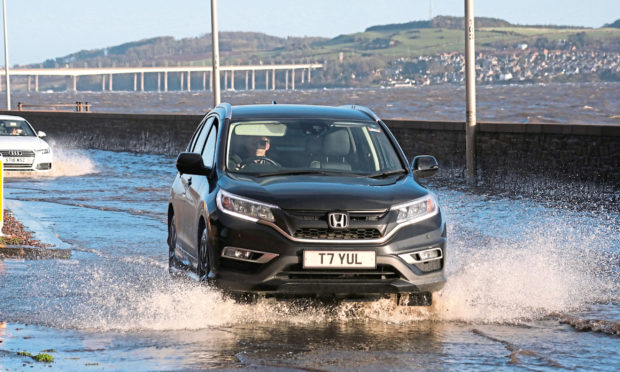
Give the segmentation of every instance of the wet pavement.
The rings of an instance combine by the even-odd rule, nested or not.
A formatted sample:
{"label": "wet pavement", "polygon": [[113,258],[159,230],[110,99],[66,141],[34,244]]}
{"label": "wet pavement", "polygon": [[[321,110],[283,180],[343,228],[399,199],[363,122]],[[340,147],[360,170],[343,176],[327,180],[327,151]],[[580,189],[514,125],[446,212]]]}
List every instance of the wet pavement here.
{"label": "wet pavement", "polygon": [[[58,171],[51,177],[5,179],[7,205],[21,221],[37,232],[37,238],[74,251],[71,260],[0,260],[0,323],[0,370],[78,370],[192,370],[212,368],[224,369],[375,370],[475,370],[524,369],[617,370],[620,366],[620,338],[616,333],[620,319],[620,214],[593,207],[546,205],[527,199],[509,198],[440,188],[435,189],[448,222],[450,244],[447,254],[448,283],[430,308],[395,307],[390,301],[327,303],[310,300],[286,301],[262,300],[254,304],[238,304],[222,296],[218,291],[185,279],[171,279],[167,273],[166,220],[168,189],[175,174],[173,157],[99,151],[66,151],[59,151]],[[47,350],[54,356],[54,363],[40,363],[16,353],[23,350],[35,354]],[[600,332],[575,330],[578,321],[605,320],[607,327],[592,327]]]}

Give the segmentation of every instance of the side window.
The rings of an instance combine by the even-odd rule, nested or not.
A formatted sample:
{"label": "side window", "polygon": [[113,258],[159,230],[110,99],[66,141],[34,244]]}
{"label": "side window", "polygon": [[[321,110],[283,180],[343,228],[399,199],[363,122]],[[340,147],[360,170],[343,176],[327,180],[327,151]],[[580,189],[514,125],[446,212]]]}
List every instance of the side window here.
{"label": "side window", "polygon": [[206,138],[210,131],[212,124],[214,120],[214,117],[212,117],[207,120],[198,136],[196,141],[194,145],[192,147],[191,152],[200,153],[201,153],[202,149],[203,149]]}
{"label": "side window", "polygon": [[190,141],[187,147],[186,151],[191,152],[193,152],[194,147],[195,147],[197,140],[205,125],[205,119],[203,119],[196,130],[192,136]]}
{"label": "side window", "polygon": [[204,164],[209,167],[213,166],[216,148],[216,143],[218,127],[216,122],[211,127],[210,133],[208,134],[205,145],[202,151],[202,156]]}

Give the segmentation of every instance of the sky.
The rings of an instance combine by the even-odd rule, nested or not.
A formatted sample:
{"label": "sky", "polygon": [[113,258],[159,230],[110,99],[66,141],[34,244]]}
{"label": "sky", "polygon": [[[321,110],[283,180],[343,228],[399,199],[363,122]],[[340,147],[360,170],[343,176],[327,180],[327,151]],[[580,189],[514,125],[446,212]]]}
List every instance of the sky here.
{"label": "sky", "polygon": [[[36,63],[86,49],[97,49],[155,36],[194,37],[210,32],[210,0],[4,0],[6,3],[10,65]],[[374,25],[429,19],[429,15],[463,16],[464,0],[218,0],[219,31],[255,31],[277,36],[311,36],[334,37],[341,34],[359,32]],[[598,27],[620,18],[620,0],[474,0],[474,15],[499,18],[518,24],[555,24]]]}

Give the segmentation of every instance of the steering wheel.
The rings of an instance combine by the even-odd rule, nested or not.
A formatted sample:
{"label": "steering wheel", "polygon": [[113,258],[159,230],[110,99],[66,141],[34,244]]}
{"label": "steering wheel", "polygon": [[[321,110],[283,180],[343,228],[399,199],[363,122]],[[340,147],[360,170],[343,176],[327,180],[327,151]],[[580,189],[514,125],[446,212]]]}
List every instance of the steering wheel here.
{"label": "steering wheel", "polygon": [[281,167],[281,164],[280,164],[273,160],[267,157],[263,156],[252,156],[254,157],[247,158],[243,160],[240,164],[241,168],[242,168],[249,164],[268,164],[277,167]]}

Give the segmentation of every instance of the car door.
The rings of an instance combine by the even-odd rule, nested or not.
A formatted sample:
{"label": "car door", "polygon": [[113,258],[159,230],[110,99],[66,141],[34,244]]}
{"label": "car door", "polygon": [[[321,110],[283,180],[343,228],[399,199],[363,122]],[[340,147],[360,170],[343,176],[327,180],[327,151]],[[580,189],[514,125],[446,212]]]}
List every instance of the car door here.
{"label": "car door", "polygon": [[[202,214],[203,206],[203,202],[208,198],[209,192],[209,179],[205,176],[195,176],[192,183],[188,185],[187,196],[188,204],[192,212],[191,218],[194,222],[190,233],[194,238],[194,243],[191,250],[192,255],[196,258],[198,257],[199,236],[202,231],[198,231],[199,221]],[[203,162],[206,167],[213,168],[217,141],[218,129],[218,120],[213,116],[207,123],[210,127],[202,148],[196,147],[195,152],[200,152],[202,156]]]}
{"label": "car door", "polygon": [[[201,176],[189,174],[183,174],[179,176],[182,190],[178,198],[176,211],[177,215],[177,238],[184,252],[180,252],[179,258],[182,263],[187,264],[192,260],[191,254],[196,243],[196,239],[192,232],[196,229],[193,226],[195,222],[193,217],[194,215],[192,197],[189,191],[195,181],[200,179]],[[214,118],[207,118],[187,150],[190,152],[201,152],[212,124]]]}

